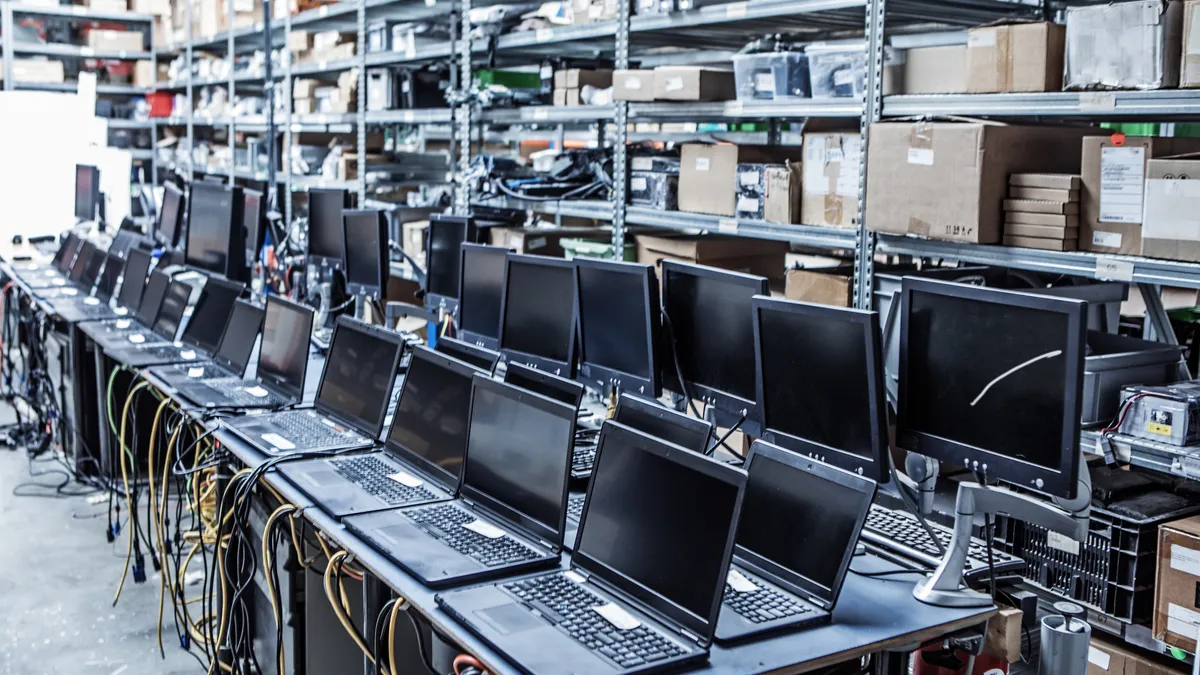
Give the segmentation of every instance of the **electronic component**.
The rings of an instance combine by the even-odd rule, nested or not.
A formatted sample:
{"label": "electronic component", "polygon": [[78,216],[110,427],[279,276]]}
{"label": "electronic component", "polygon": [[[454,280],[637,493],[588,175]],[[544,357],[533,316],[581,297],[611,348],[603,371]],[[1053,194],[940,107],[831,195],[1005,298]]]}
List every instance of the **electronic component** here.
{"label": "electronic component", "polygon": [[1145,386],[1139,385],[1123,387],[1121,391],[1122,402],[1117,432],[1145,439],[1176,446],[1186,446],[1200,443],[1200,381],[1194,380],[1162,386]]}

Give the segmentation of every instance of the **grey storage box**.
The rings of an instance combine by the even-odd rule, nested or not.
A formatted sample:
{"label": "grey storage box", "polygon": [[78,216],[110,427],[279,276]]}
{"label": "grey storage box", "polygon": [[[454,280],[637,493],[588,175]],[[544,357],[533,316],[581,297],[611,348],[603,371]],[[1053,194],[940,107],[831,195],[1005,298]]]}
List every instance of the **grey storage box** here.
{"label": "grey storage box", "polygon": [[1087,337],[1088,354],[1086,358],[1083,387],[1082,425],[1110,423],[1119,411],[1122,388],[1129,385],[1160,385],[1178,381],[1181,352],[1178,346],[1089,330]]}

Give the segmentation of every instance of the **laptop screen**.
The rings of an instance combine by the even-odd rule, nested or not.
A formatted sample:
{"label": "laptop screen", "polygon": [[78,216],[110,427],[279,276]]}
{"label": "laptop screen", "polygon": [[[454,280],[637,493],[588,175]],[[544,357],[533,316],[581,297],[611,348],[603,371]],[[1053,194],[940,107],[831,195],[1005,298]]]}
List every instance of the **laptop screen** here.
{"label": "laptop screen", "polygon": [[270,295],[267,300],[260,354],[257,373],[260,378],[298,396],[303,390],[308,357],[313,315],[312,309]]}
{"label": "laptop screen", "polygon": [[112,296],[124,265],[124,261],[118,255],[110,253],[106,257],[105,265],[97,286],[96,296],[103,302],[107,302]]}
{"label": "laptop screen", "polygon": [[445,472],[456,483],[461,473],[462,462],[466,451],[467,427],[470,414],[471,384],[475,369],[434,354],[423,348],[417,348],[413,354],[394,415],[388,438],[388,445],[400,448]]}
{"label": "laptop screen", "polygon": [[351,422],[366,431],[374,430],[372,436],[377,436],[381,428],[394,381],[402,345],[399,334],[373,329],[358,321],[342,319],[336,326],[316,400],[317,407]]}
{"label": "laptop screen", "polygon": [[235,302],[244,288],[241,283],[227,283],[217,279],[211,279],[206,282],[182,337],[183,341],[207,352],[212,352],[216,347],[227,324]]}
{"label": "laptop screen", "polygon": [[80,281],[83,277],[94,255],[98,253],[98,249],[94,245],[89,242],[85,242],[82,246],[71,267],[68,277],[71,281]]}
{"label": "laptop screen", "polygon": [[504,377],[505,382],[578,408],[583,395],[583,385],[576,382],[518,364],[509,364]]}
{"label": "laptop screen", "polygon": [[150,253],[139,250],[134,250],[129,253],[123,272],[120,291],[118,295],[117,304],[125,308],[133,309],[138,307],[146,284],[146,279],[152,259]]}
{"label": "laptop screen", "polygon": [[151,325],[157,316],[162,305],[170,279],[165,273],[156,270],[151,273],[139,306],[137,311],[136,318],[138,322],[144,325]]}
{"label": "laptop screen", "polygon": [[620,395],[613,419],[619,423],[657,438],[662,439],[686,449],[703,454],[707,451],[711,429],[708,423],[682,414],[655,404],[626,395]]}
{"label": "laptop screen", "polygon": [[541,397],[513,386],[478,375],[473,388],[463,487],[480,492],[537,522],[557,534],[559,543],[565,515],[566,483],[568,479],[576,410],[568,405]]}
{"label": "laptop screen", "polygon": [[155,333],[167,340],[174,340],[186,309],[188,301],[193,290],[191,285],[181,281],[172,281],[168,288],[159,312],[152,327]]}
{"label": "laptop screen", "polygon": [[480,347],[468,344],[452,338],[444,337],[439,337],[434,346],[435,350],[469,364],[476,368],[490,373],[494,368],[499,358],[499,353]]}
{"label": "laptop screen", "polygon": [[67,235],[53,260],[53,265],[61,272],[65,272],[73,261],[81,242],[80,238],[72,232]]}
{"label": "laptop screen", "polygon": [[222,335],[213,360],[240,374],[245,370],[253,350],[255,340],[262,325],[264,312],[262,308],[244,301],[236,301],[234,305],[229,321]]}

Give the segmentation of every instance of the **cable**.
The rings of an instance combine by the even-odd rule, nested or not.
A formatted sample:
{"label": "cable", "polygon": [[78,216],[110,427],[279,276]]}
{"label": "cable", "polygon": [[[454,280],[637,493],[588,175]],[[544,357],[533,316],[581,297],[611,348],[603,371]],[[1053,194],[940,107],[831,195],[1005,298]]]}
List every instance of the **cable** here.
{"label": "cable", "polygon": [[[376,664],[374,655],[360,633],[354,626],[348,614],[349,609],[345,605],[344,591],[339,594],[334,593],[334,575],[340,575],[339,569],[341,564],[349,555],[348,551],[342,550],[333,554],[330,558],[324,574],[324,584],[326,595],[336,616],[346,631],[367,657],[371,664]],[[341,591],[340,581],[337,589]]]}
{"label": "cable", "polygon": [[922,570],[895,570],[875,572],[865,572],[849,567],[847,570],[861,577],[869,578],[884,577],[889,576],[909,574],[926,575],[927,573]]}

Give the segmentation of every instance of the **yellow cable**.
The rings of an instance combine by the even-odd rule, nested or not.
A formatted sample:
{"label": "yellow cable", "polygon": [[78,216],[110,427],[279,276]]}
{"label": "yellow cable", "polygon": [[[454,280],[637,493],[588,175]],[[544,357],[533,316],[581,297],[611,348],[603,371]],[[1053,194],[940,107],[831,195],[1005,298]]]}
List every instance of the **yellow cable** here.
{"label": "yellow cable", "polygon": [[324,575],[324,586],[327,598],[337,617],[347,632],[363,652],[371,663],[375,665],[375,657],[347,615],[346,600],[343,590],[341,601],[335,596],[333,581],[339,563],[348,556],[348,552],[343,550],[335,553],[330,557]]}
{"label": "yellow cable", "polygon": [[[160,577],[160,591],[158,613],[158,623],[157,630],[160,653],[163,649],[162,642],[162,626],[165,602],[166,579],[170,571],[170,562],[166,544],[168,535],[165,524],[167,498],[166,500],[168,473],[171,463],[172,448],[177,440],[183,425],[179,424],[168,441],[163,459],[162,486],[159,503],[154,505],[153,493],[151,493],[151,505],[156,513],[156,528],[155,533],[158,546],[161,564]],[[173,609],[177,615],[178,609],[174,592],[171,593],[171,601]],[[151,473],[151,489],[153,489],[154,477]],[[171,401],[167,399],[164,404]]]}
{"label": "yellow cable", "polygon": [[[149,382],[142,382],[133,387],[127,396],[122,415],[120,434],[120,466],[126,494],[127,509],[132,510],[132,494],[129,482],[126,461],[125,443],[128,417],[128,413],[135,394],[142,389],[149,386]],[[132,554],[134,539],[134,530],[131,519],[128,527],[129,533],[128,547],[124,567],[116,593],[112,604],[117,604],[125,583],[132,558]],[[132,519],[133,513],[128,515]]]}
{"label": "yellow cable", "polygon": [[[408,600],[402,597],[397,597],[396,602],[393,606],[389,619],[388,632],[388,671],[393,674],[398,673],[395,656],[395,633],[398,615],[400,611],[408,608]],[[420,636],[419,634],[415,636],[419,642]]]}
{"label": "yellow cable", "polygon": [[[216,552],[218,573],[221,585],[221,596],[220,619],[215,644],[214,659],[210,662],[209,675],[212,674],[213,664],[218,664],[230,670],[227,665],[220,662],[218,657],[220,646],[225,642],[228,614],[228,590],[224,564],[225,555],[221,548],[222,543],[218,542]],[[235,483],[252,472],[248,467],[236,472],[227,485],[227,490],[235,489]],[[236,501],[231,505],[229,515],[231,516],[237,505]]]}
{"label": "yellow cable", "polygon": [[[276,627],[279,628],[282,621],[281,610],[275,599],[276,590],[274,584],[272,572],[273,565],[271,556],[272,552],[269,544],[270,534],[277,518],[291,512],[296,511],[296,506],[289,504],[282,504],[268,518],[265,524],[262,540],[262,553],[264,574],[268,587],[268,594],[272,607]],[[278,644],[277,662],[279,675],[285,675],[285,653],[282,644]]]}

